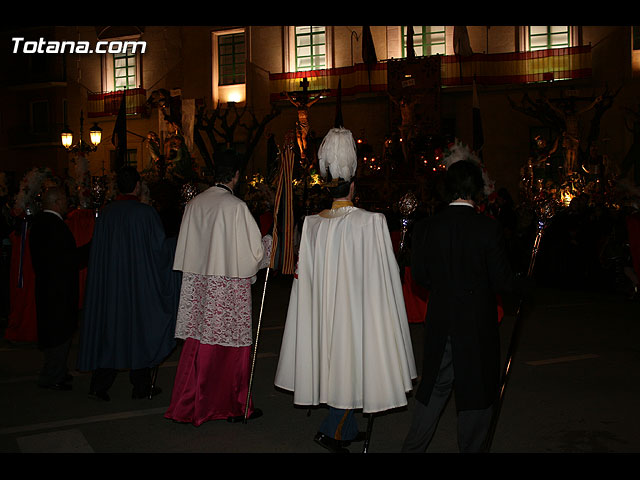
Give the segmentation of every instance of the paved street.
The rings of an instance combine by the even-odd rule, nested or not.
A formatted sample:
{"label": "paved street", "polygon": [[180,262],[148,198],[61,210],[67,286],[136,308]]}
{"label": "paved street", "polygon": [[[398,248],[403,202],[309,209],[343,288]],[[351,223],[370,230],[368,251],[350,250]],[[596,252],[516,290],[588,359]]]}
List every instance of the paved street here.
{"label": "paved street", "polygon": [[[10,345],[4,340],[0,348],[0,452],[129,453],[327,453],[311,440],[324,414],[324,408],[310,409],[293,407],[291,394],[277,390],[273,384],[289,293],[291,278],[271,274],[267,288],[253,391],[255,404],[265,412],[264,416],[245,424],[231,424],[224,421],[209,422],[199,427],[172,422],[162,416],[168,405],[179,354],[178,348],[160,369],[158,383],[164,392],[151,400],[131,400],[127,372],[120,373],[112,390],[110,403],[87,399],[90,374],[74,372],[73,391],[61,392],[38,389],[36,379],[41,360],[40,353],[33,345]],[[626,300],[621,294],[539,288],[533,293],[522,318],[522,331],[492,448],[493,453],[640,453],[640,418],[636,409],[640,403],[640,303]],[[413,402],[411,397],[408,408],[375,417],[370,453],[397,453],[409,426]],[[429,453],[457,453],[454,400],[444,413]],[[507,301],[505,318],[501,327],[505,350],[512,330],[515,307]],[[413,324],[411,328],[417,362],[420,368],[422,324]],[[257,321],[263,280],[259,279],[254,286],[254,313]],[[70,359],[70,365],[75,365],[77,341]],[[358,414],[361,429],[365,429],[367,419]],[[358,443],[349,447],[353,453],[362,451]]]}

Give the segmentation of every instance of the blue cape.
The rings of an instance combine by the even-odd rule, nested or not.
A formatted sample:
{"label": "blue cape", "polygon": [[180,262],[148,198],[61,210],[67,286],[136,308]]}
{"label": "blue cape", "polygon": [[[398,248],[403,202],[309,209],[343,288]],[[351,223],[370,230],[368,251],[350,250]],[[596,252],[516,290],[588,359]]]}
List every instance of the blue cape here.
{"label": "blue cape", "polygon": [[84,313],[82,323],[77,368],[81,371],[91,371],[97,368],[136,369],[150,367],[160,364],[171,352],[175,345],[174,334],[181,278],[181,273],[172,270],[176,241],[175,237],[167,238],[159,215],[153,207],[130,199],[113,201],[103,209],[96,221],[88,267]]}

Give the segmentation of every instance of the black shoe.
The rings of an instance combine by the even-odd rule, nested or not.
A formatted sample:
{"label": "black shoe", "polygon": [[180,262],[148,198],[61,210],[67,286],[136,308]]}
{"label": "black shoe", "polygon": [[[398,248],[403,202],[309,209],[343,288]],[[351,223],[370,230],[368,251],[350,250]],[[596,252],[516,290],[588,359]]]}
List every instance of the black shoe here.
{"label": "black shoe", "polygon": [[314,441],[324,448],[328,450],[333,453],[350,453],[348,449],[344,448],[343,444],[344,443],[340,441],[327,436],[319,432],[314,436]]}
{"label": "black shoe", "polygon": [[92,399],[104,401],[110,401],[110,397],[106,391],[90,391],[88,395],[89,398]]}
{"label": "black shoe", "polygon": [[[261,417],[263,414],[262,410],[258,408],[257,408],[248,416],[247,420],[252,420]],[[244,415],[241,415],[237,416],[231,416],[227,418],[227,422],[232,423],[238,423],[244,421]]]}
{"label": "black shoe", "polygon": [[39,387],[42,388],[60,391],[67,391],[72,390],[72,386],[67,384],[68,383],[60,382],[59,383],[44,385],[40,384]]}
{"label": "black shoe", "polygon": [[132,391],[132,399],[140,399],[152,397],[157,395],[161,393],[162,389],[159,387],[154,387],[150,390],[148,390],[144,393],[136,392],[137,391]]}
{"label": "black shoe", "polygon": [[356,442],[361,442],[365,440],[366,438],[366,433],[364,432],[358,432],[356,436],[356,437],[351,440],[347,441],[341,441],[342,446],[349,446],[351,443]]}

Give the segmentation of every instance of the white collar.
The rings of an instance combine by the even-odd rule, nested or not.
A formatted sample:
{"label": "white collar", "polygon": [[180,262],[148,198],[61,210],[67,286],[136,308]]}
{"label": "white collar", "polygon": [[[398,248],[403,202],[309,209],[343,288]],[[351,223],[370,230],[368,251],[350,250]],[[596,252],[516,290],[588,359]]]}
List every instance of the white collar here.
{"label": "white collar", "polygon": [[454,201],[448,204],[451,206],[462,205],[474,208],[474,205],[471,204],[467,202],[461,201]]}
{"label": "white collar", "polygon": [[45,209],[44,208],[43,212],[47,212],[52,213],[59,217],[60,219],[64,221],[63,217],[62,216],[59,212],[53,210]]}

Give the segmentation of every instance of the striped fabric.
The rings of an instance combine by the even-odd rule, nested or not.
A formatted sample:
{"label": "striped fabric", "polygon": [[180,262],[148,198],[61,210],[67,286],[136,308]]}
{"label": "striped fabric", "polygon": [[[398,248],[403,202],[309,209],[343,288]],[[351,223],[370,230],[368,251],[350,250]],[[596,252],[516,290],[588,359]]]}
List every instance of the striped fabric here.
{"label": "striped fabric", "polygon": [[477,84],[490,85],[516,84],[567,79],[587,78],[591,76],[591,46],[580,46],[542,50],[529,52],[521,52],[498,54],[475,54],[466,57],[452,56],[444,56],[442,60],[442,86],[470,85],[475,75]]}
{"label": "striped fabric", "polygon": [[[88,98],[88,118],[111,116],[116,116],[118,113],[122,96],[122,91],[113,91],[115,92],[89,93]],[[146,100],[146,90],[143,88],[126,89],[126,114],[140,114],[144,112]]]}
{"label": "striped fabric", "polygon": [[[592,71],[591,45],[524,52],[485,54],[479,53],[464,57],[456,55],[441,56],[441,86],[471,85],[475,76],[476,83],[484,85],[498,85],[517,84],[566,79],[590,78]],[[329,96],[337,96],[339,79],[342,79],[342,95],[347,96],[370,93],[387,94],[387,68],[388,62],[382,61],[372,66],[369,72],[365,64],[357,64],[352,66],[311,71],[269,74],[271,102],[287,99],[280,92],[287,91],[297,91],[301,89],[300,82],[307,77],[310,91],[329,90]]]}
{"label": "striped fabric", "polygon": [[[286,147],[281,155],[281,162],[279,175],[275,199],[274,214],[274,219],[273,242],[270,268],[280,269],[282,274],[294,274],[295,268],[293,249],[293,229],[294,225],[293,210],[293,177],[294,153],[292,147]],[[280,232],[278,227],[281,227],[283,242],[279,241]],[[280,207],[284,207],[282,211]]]}
{"label": "striped fabric", "polygon": [[339,80],[341,80],[341,94],[348,96],[373,92],[386,92],[387,76],[386,63],[378,63],[368,67],[364,64],[357,64],[353,66],[309,71],[269,74],[270,81],[271,101],[286,100],[285,96],[280,93],[284,91],[291,92],[301,90],[300,82],[306,78],[309,83],[309,91],[329,90],[328,96],[337,96]]}

